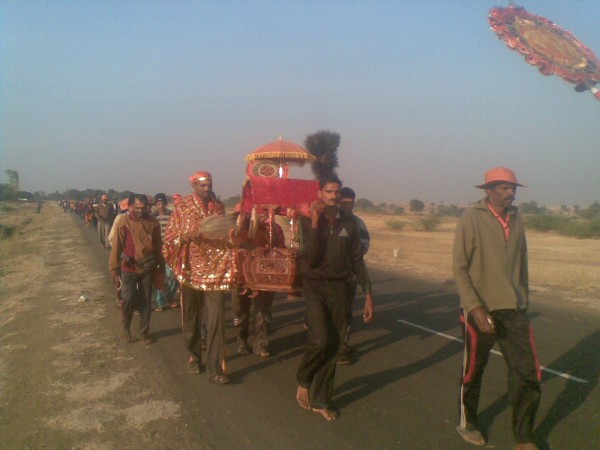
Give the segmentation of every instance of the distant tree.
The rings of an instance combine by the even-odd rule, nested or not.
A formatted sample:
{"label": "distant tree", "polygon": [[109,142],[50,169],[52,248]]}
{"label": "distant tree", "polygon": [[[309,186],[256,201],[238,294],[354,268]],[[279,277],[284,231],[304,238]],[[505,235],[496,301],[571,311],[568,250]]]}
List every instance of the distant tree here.
{"label": "distant tree", "polygon": [[19,191],[18,195],[18,199],[20,200],[33,201],[34,199],[34,194],[30,193],[32,192],[23,191]]}
{"label": "distant tree", "polygon": [[9,200],[11,199],[10,192],[10,188],[8,184],[3,184],[5,183],[1,184],[0,185],[0,200]]}
{"label": "distant tree", "polygon": [[404,214],[405,210],[402,206],[396,206],[394,205],[392,212],[395,214],[400,215]]}
{"label": "distant tree", "polygon": [[63,197],[59,191],[57,190],[53,193],[48,195],[48,199],[50,200],[57,201],[61,200]]}
{"label": "distant tree", "polygon": [[600,204],[596,201],[590,205],[586,208],[580,211],[579,215],[583,218],[587,219],[591,219],[600,217]]}
{"label": "distant tree", "polygon": [[224,206],[229,208],[234,207],[237,203],[241,201],[241,197],[240,195],[236,195],[228,198],[223,201]]}
{"label": "distant tree", "polygon": [[[129,198],[131,195],[135,194],[135,193],[129,190],[125,190],[125,191],[120,192],[118,198],[121,199]],[[94,195],[93,197],[90,197],[90,199],[94,197],[100,198],[99,197],[98,195]]]}
{"label": "distant tree", "polygon": [[544,206],[539,206],[537,202],[534,199],[529,202],[520,203],[519,208],[523,214],[544,214],[548,211],[546,207]]}
{"label": "distant tree", "polygon": [[9,193],[10,197],[13,201],[17,201],[18,197],[19,189],[19,175],[17,171],[10,169],[6,169],[5,173],[9,178],[9,184],[8,182],[9,189]]}
{"label": "distant tree", "polygon": [[457,206],[453,204],[451,204],[447,206],[442,203],[437,206],[437,215],[444,216],[458,217],[459,216],[463,213],[464,209]]}
{"label": "distant tree", "polygon": [[371,211],[375,210],[375,206],[370,200],[362,198],[360,198],[355,201],[355,207],[362,210],[367,211]]}
{"label": "distant tree", "polygon": [[425,208],[425,204],[420,200],[416,199],[412,199],[409,203],[409,207],[411,212],[417,212],[415,213],[421,212]]}
{"label": "distant tree", "polygon": [[64,193],[64,197],[69,200],[83,200],[83,194],[80,190],[76,189],[66,189]]}

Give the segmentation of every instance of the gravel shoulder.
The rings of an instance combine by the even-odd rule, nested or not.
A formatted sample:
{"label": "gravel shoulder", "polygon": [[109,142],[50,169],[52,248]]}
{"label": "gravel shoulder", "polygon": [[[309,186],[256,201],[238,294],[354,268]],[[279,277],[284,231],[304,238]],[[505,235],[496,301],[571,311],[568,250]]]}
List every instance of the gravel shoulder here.
{"label": "gravel shoulder", "polygon": [[66,214],[52,204],[46,204],[39,215],[34,213],[34,208],[23,207],[13,219],[17,226],[13,239],[17,244],[11,257],[3,255],[1,278],[3,297],[0,312],[0,448],[67,448],[90,449],[161,448],[187,448],[181,417],[181,403],[170,397],[160,366],[154,363],[151,350],[139,345],[122,346],[117,340],[118,320],[106,271],[91,254],[91,249],[81,228],[71,214]]}

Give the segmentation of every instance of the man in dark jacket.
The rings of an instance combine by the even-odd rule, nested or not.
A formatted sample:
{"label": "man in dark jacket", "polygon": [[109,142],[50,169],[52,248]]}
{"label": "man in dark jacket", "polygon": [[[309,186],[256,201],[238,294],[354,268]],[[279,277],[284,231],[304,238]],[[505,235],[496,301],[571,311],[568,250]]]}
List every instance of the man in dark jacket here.
{"label": "man in dark jacket", "polygon": [[96,215],[100,245],[109,250],[110,246],[108,240],[108,236],[114,220],[116,213],[112,203],[110,203],[108,195],[102,194],[100,203],[96,206]]}
{"label": "man in dark jacket", "polygon": [[[339,208],[342,184],[336,176],[331,177],[320,181],[319,199],[311,204],[310,209],[311,219],[301,218],[303,229],[303,256],[302,267],[304,295],[306,299],[308,334],[307,346],[297,373],[298,384],[296,398],[301,407],[321,414],[326,420],[331,421],[337,419],[337,413],[329,408],[332,399],[337,357],[343,341],[347,324],[348,293],[349,279],[355,275],[359,284],[369,293],[371,288],[367,278],[361,250],[358,226],[354,218],[341,215]],[[365,301],[363,319],[366,323],[373,319],[373,303],[369,295]]]}

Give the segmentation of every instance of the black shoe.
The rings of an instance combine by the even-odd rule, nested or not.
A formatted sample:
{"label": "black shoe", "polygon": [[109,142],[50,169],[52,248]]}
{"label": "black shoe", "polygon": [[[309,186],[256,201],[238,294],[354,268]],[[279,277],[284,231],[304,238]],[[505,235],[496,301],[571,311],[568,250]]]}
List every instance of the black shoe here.
{"label": "black shoe", "polygon": [[230,380],[226,375],[222,374],[216,374],[209,377],[209,382],[219,385],[223,385],[231,383],[230,382]]}

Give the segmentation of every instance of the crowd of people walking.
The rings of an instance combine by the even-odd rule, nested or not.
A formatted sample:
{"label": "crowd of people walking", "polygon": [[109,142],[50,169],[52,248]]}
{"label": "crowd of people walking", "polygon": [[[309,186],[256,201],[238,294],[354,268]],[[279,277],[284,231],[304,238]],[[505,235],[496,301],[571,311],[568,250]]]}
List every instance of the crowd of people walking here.
{"label": "crowd of people walking", "polygon": [[[131,324],[134,311],[140,312],[139,339],[145,345],[151,344],[150,321],[153,300],[155,312],[181,306],[184,344],[188,353],[187,370],[194,375],[207,371],[209,382],[219,385],[230,383],[225,360],[225,296],[231,292],[233,318],[237,339],[237,352],[242,355],[252,353],[264,358],[269,358],[269,326],[274,293],[267,291],[254,292],[236,282],[234,248],[285,247],[285,237],[280,227],[267,216],[261,218],[254,233],[246,232],[252,227],[242,214],[235,231],[218,240],[206,234],[202,226],[209,217],[226,215],[225,208],[213,191],[213,178],[209,172],[199,171],[187,178],[193,191],[187,196],[174,196],[173,210],[168,209],[168,197],[162,192],[151,198],[144,195],[134,195],[118,203],[107,196],[85,202],[60,202],[64,209],[79,213],[87,226],[97,225],[99,244],[110,250],[109,269],[117,290],[122,324],[121,341],[132,343]],[[535,450],[533,427],[541,396],[539,365],[527,312],[529,301],[526,240],[521,214],[512,204],[519,184],[513,170],[499,166],[486,172],[483,184],[475,186],[485,191],[485,197],[465,212],[457,227],[453,255],[454,274],[461,306],[465,348],[460,388],[458,433],[467,443],[484,446],[487,442],[478,420],[477,413],[483,375],[492,346],[498,341],[508,368],[508,389],[513,412],[513,430],[517,450]],[[296,399],[300,407],[316,413],[328,421],[336,420],[338,414],[332,406],[336,365],[351,363],[350,326],[357,285],[361,286],[365,295],[362,317],[365,323],[374,320],[374,304],[368,272],[362,256],[368,251],[370,239],[366,224],[352,213],[355,193],[333,175],[319,181],[318,199],[310,204],[306,214],[297,216],[303,294],[306,305],[307,342],[296,376]],[[250,346],[249,324],[254,328],[254,339]]]}

